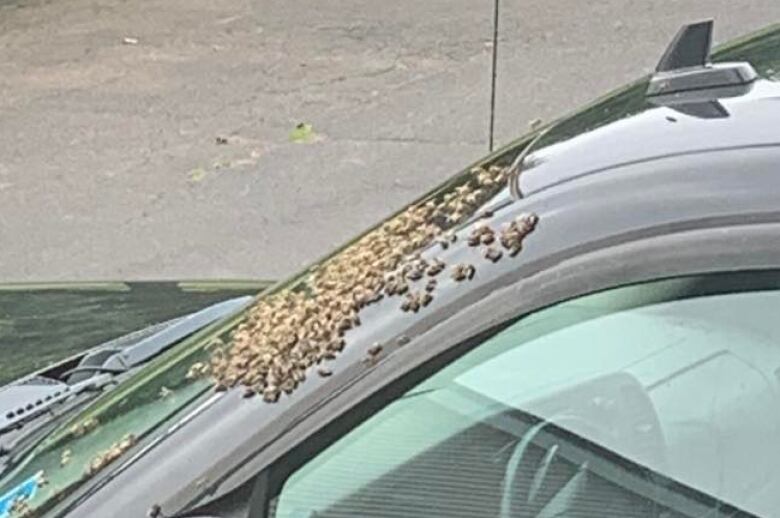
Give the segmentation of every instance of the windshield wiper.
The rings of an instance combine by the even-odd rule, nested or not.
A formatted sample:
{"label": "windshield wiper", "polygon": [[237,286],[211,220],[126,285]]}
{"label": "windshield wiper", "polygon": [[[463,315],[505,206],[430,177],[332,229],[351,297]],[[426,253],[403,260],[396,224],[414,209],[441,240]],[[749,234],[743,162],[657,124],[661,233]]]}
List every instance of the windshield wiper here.
{"label": "windshield wiper", "polygon": [[207,307],[191,314],[148,327],[102,344],[83,353],[20,379],[0,388],[0,461],[19,445],[21,441],[62,416],[82,407],[105,389],[122,381],[132,372],[140,368],[150,360],[188,336],[213,323],[234,315],[251,302],[252,297],[247,296],[227,300]]}

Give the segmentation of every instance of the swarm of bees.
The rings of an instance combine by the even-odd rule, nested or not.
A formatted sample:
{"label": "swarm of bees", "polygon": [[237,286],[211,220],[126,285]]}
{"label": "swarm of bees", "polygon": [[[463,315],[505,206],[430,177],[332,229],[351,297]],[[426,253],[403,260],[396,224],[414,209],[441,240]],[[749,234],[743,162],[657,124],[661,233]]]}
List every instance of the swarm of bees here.
{"label": "swarm of bees", "polygon": [[86,475],[93,475],[118,458],[136,443],[136,437],[132,434],[126,434],[122,439],[111,445],[111,447],[95,456],[88,465],[86,469]]}
{"label": "swarm of bees", "polygon": [[23,518],[28,517],[32,515],[32,509],[28,502],[28,497],[22,495],[15,498],[11,504],[9,508],[9,516],[13,518]]}
{"label": "swarm of bees", "polygon": [[[506,167],[474,168],[460,186],[436,193],[396,215],[369,232],[331,258],[312,268],[304,278],[259,299],[232,333],[230,346],[213,348],[209,365],[196,363],[190,369],[187,377],[199,377],[210,371],[217,391],[241,385],[245,396],[261,395],[266,402],[276,402],[282,393],[291,393],[305,378],[311,367],[322,377],[329,377],[333,371],[322,363],[334,359],[345,346],[345,333],[361,325],[360,313],[363,308],[386,297],[402,297],[400,309],[407,312],[417,312],[431,303],[437,285],[436,277],[448,267],[441,259],[423,259],[419,251],[434,242],[444,250],[458,240],[451,227],[463,221],[505,186],[507,175]],[[507,231],[506,242],[515,248],[534,224],[524,221]],[[474,265],[455,265],[450,276],[457,281],[474,278]],[[479,245],[489,245],[498,239],[486,223],[479,227]],[[383,347],[369,347],[367,359],[374,361]],[[405,336],[398,339],[398,346],[407,343],[409,339]]]}

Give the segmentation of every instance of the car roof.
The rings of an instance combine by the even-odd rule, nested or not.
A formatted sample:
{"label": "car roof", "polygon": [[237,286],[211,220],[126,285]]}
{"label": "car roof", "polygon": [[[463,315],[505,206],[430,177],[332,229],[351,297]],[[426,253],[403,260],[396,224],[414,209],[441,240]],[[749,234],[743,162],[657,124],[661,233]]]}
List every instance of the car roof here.
{"label": "car roof", "polygon": [[[684,112],[676,105],[655,105],[646,99],[641,110],[570,138],[557,140],[554,125],[548,139],[540,140],[538,149],[529,154],[527,160],[534,165],[523,172],[521,191],[529,194],[581,177],[607,171],[616,167],[629,165],[666,157],[742,148],[771,146],[780,144],[780,135],[775,126],[780,118],[780,83],[760,78],[737,96],[725,98],[709,97],[717,100],[725,111],[714,117],[705,112],[699,115]],[[592,109],[606,114],[619,109],[621,104],[637,102],[626,97],[644,98],[644,82]],[[592,117],[594,113],[590,112],[577,117]]]}
{"label": "car roof", "polygon": [[[595,102],[571,116],[552,122],[527,157],[520,190],[527,195],[584,176],[608,171],[612,168],[639,163],[659,158],[711,151],[777,145],[780,141],[780,134],[776,130],[776,122],[780,119],[780,24],[761,31],[760,36],[739,41],[726,46],[713,54],[712,63],[745,61],[754,66],[759,78],[745,85],[685,92],[670,96],[650,96],[646,94],[651,76],[646,77]],[[516,152],[510,147],[510,154]]]}

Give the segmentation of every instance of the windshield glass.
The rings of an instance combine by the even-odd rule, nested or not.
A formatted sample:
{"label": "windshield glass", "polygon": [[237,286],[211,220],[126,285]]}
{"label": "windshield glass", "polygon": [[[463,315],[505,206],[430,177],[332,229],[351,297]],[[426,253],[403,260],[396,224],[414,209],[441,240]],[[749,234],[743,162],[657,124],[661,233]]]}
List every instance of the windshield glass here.
{"label": "windshield glass", "polygon": [[617,289],[561,303],[518,320],[406,394],[334,443],[289,477],[272,506],[274,518],[317,517],[545,517],[550,516],[615,517],[732,516],[740,509],[762,516],[774,516],[779,504],[777,468],[780,452],[776,438],[780,432],[780,332],[775,313],[780,300],[780,276],[776,271],[682,278]]}
{"label": "windshield glass", "polygon": [[199,310],[227,299],[256,293],[270,284],[262,281],[240,283],[212,281],[203,283],[163,282],[29,284],[25,283],[0,284],[0,386],[113,339]]}

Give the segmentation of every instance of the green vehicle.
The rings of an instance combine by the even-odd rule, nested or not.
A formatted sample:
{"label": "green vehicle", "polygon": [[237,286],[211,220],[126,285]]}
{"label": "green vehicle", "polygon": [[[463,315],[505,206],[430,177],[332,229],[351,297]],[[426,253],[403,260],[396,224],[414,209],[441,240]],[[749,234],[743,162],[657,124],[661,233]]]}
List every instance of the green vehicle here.
{"label": "green vehicle", "polygon": [[774,26],[710,52],[712,22],[685,25],[663,56],[655,73],[527,135],[473,165],[292,278],[275,283],[183,283],[5,286],[0,292],[0,517],[134,518],[597,517],[775,517],[780,506],[780,125],[780,27]]}

